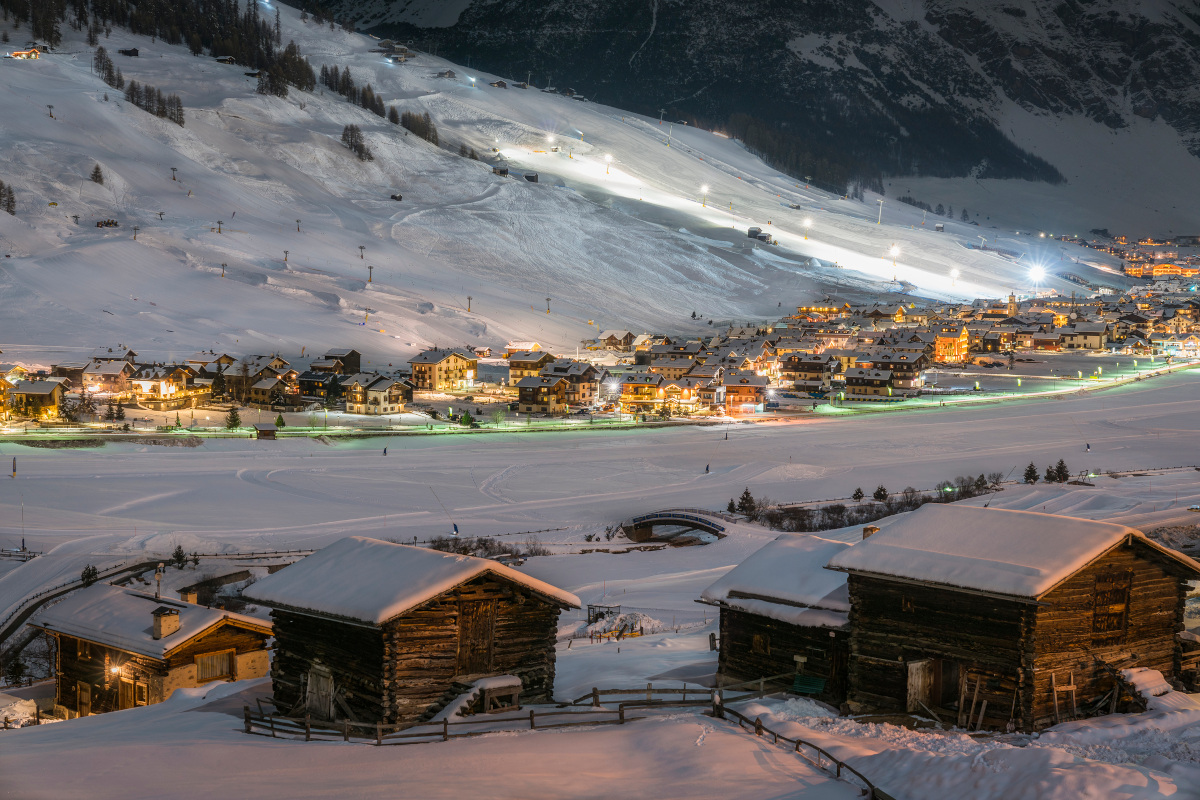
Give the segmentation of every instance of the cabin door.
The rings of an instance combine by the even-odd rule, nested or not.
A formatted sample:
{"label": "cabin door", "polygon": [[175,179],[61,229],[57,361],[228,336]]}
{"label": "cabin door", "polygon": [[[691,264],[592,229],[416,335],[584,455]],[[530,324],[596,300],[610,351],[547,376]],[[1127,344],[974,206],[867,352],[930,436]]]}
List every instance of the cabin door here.
{"label": "cabin door", "polygon": [[927,706],[933,706],[934,672],[934,662],[931,658],[908,662],[907,695],[906,710],[910,713],[924,713],[921,703]]}
{"label": "cabin door", "polygon": [[307,713],[318,719],[329,720],[333,718],[333,696],[334,690],[332,674],[328,668],[317,664],[311,668],[308,675],[306,698],[306,709]]}
{"label": "cabin door", "polygon": [[491,671],[496,603],[493,599],[485,601],[465,601],[460,604],[457,673],[461,675],[486,673]]}
{"label": "cabin door", "polygon": [[77,682],[77,710],[80,717],[88,716],[91,712],[91,685],[83,682]]}
{"label": "cabin door", "polygon": [[134,685],[133,681],[122,678],[119,685],[119,709],[123,710],[134,707]]}

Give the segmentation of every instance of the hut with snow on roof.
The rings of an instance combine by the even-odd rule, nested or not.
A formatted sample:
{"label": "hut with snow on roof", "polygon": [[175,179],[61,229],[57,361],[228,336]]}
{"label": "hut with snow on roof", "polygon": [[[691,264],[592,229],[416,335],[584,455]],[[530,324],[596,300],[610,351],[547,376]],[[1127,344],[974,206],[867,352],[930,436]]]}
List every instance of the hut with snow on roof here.
{"label": "hut with snow on roof", "polygon": [[761,678],[776,678],[802,692],[836,704],[845,700],[849,638],[848,619],[850,608],[845,575],[823,568],[830,558],[852,545],[805,534],[784,534],[752,555],[702,592],[700,602],[720,607],[718,675],[722,682],[746,681]]}
{"label": "hut with snow on roof", "polygon": [[349,536],[255,583],[243,595],[273,608],[276,642],[271,676],[276,704],[288,714],[309,714],[319,719],[406,725],[430,719],[449,702],[489,678],[503,677],[520,686],[519,702],[549,700],[553,690],[558,612],[580,606],[576,596],[493,561],[360,537]]}
{"label": "hut with snow on roof", "polygon": [[964,726],[1032,731],[1070,719],[1118,709],[1125,688],[1118,681],[1120,670],[1138,667],[1157,670],[1169,681],[1180,675],[1184,610],[1189,581],[1200,577],[1200,563],[1125,526],[1048,514],[953,505],[932,504],[880,523],[881,531],[831,557],[827,568],[847,573],[851,607],[848,705],[853,712],[908,712]]}

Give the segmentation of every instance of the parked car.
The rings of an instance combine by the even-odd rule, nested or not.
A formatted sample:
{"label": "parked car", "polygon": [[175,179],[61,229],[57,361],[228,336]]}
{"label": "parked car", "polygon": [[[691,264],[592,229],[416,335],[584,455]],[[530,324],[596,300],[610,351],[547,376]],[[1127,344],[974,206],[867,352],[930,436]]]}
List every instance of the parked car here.
{"label": "parked car", "polygon": [[1189,506],[1188,511],[1193,512],[1200,512],[1200,505],[1193,505]]}

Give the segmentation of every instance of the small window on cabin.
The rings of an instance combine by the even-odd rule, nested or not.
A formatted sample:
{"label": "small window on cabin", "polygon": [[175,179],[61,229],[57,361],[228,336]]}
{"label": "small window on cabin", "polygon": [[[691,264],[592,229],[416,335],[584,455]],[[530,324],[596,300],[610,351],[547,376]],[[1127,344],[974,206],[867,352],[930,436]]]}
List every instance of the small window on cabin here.
{"label": "small window on cabin", "polygon": [[194,659],[197,667],[197,682],[203,682],[232,677],[233,649],[214,653],[198,655]]}
{"label": "small window on cabin", "polygon": [[92,656],[91,649],[91,643],[81,639],[77,639],[76,642],[77,645],[76,650],[78,660],[90,660]]}
{"label": "small window on cabin", "polygon": [[768,635],[754,634],[752,641],[752,652],[762,654],[770,655],[770,638]]}
{"label": "small window on cabin", "polygon": [[908,596],[902,596],[901,603],[903,612],[913,612],[915,609],[914,603],[912,598]]}
{"label": "small window on cabin", "polygon": [[147,684],[138,682],[139,683],[135,683],[135,706],[141,706],[148,705],[148,688]]}
{"label": "small window on cabin", "polygon": [[1092,641],[1093,645],[1108,645],[1124,643],[1127,631],[1132,575],[1132,570],[1114,571],[1097,574],[1093,598],[1093,626]]}

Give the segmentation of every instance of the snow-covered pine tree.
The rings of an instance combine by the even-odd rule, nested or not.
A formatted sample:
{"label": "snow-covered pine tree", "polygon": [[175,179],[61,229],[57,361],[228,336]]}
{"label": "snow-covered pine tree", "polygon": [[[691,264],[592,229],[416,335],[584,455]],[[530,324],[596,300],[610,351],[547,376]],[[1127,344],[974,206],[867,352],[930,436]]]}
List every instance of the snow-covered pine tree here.
{"label": "snow-covered pine tree", "polygon": [[103,185],[104,183],[104,175],[101,166],[97,163],[91,173],[89,178],[94,182]]}

